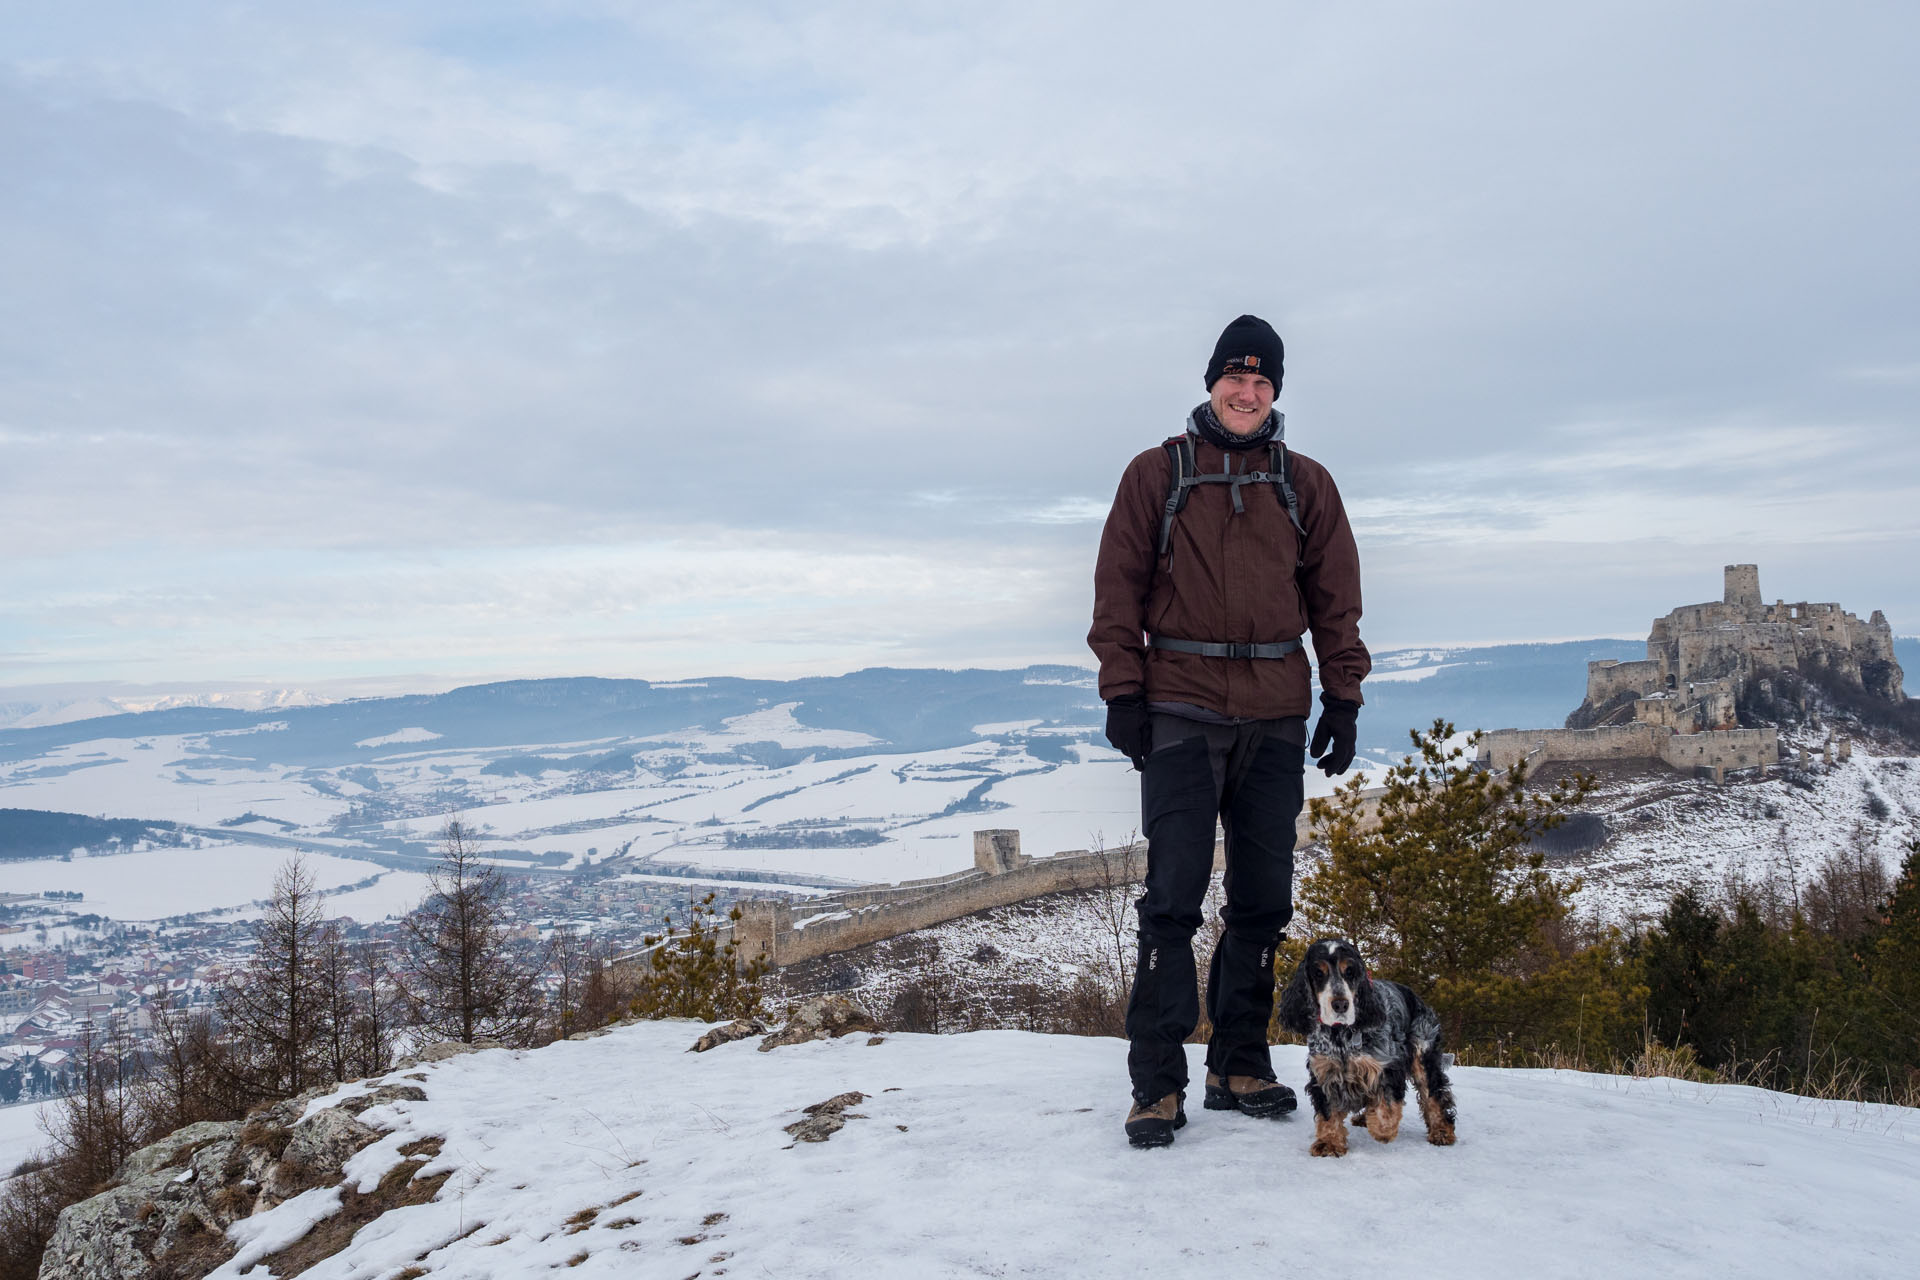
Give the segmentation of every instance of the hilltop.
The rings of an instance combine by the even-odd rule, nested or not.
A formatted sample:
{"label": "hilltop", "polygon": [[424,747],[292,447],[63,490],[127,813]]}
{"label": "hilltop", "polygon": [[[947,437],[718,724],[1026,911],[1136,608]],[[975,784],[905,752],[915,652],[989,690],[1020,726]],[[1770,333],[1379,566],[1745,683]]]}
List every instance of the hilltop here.
{"label": "hilltop", "polygon": [[[689,1054],[700,1024],[641,1023],[534,1051],[476,1051],[344,1087],[299,1108],[288,1151],[324,1148],[320,1135],[346,1132],[342,1102],[382,1136],[346,1161],[345,1186],[319,1186],[235,1223],[222,1247],[243,1249],[212,1275],[239,1275],[274,1255],[310,1264],[309,1280],[439,1275],[506,1280],[571,1267],[577,1275],[845,1277],[864,1264],[908,1265],[916,1275],[1215,1276],[1224,1270],[1391,1270],[1431,1277],[1764,1274],[1901,1276],[1911,1269],[1910,1204],[1920,1203],[1920,1115],[1900,1108],[1826,1103],[1748,1088],[1548,1071],[1459,1068],[1460,1145],[1430,1148],[1414,1121],[1390,1147],[1363,1142],[1339,1162],[1308,1157],[1308,1121],[1264,1122],[1198,1110],[1170,1151],[1132,1151],[1118,1131],[1125,1078],[1123,1041],[997,1031],[948,1036],[859,1035],[759,1052],[751,1039]],[[797,1141],[788,1129],[831,1100],[846,1122],[823,1142]],[[437,1193],[346,1230],[342,1204],[366,1218],[384,1179],[388,1204]],[[1283,1080],[1302,1082],[1302,1049],[1275,1051]],[[145,1159],[158,1186],[181,1186],[164,1155]],[[79,1275],[50,1254],[48,1275]]]}

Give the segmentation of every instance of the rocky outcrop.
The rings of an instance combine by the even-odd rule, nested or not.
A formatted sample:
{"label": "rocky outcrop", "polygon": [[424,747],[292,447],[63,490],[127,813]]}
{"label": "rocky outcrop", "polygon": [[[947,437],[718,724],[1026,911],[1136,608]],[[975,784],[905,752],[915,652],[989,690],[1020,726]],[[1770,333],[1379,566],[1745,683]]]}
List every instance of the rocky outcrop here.
{"label": "rocky outcrop", "polygon": [[784,1131],[793,1136],[797,1142],[822,1143],[844,1127],[847,1120],[868,1118],[862,1114],[848,1109],[866,1100],[867,1095],[857,1091],[849,1091],[803,1109],[806,1118],[785,1126]]}
{"label": "rocky outcrop", "polygon": [[860,1006],[847,998],[838,996],[821,996],[806,1001],[792,1011],[786,1026],[764,1039],[758,1047],[761,1051],[858,1032],[874,1033],[880,1029],[876,1021]]}
{"label": "rocky outcrop", "polygon": [[425,1099],[425,1092],[412,1084],[389,1084],[305,1116],[307,1105],[325,1091],[317,1090],[265,1107],[244,1121],[204,1122],[188,1126],[128,1157],[112,1187],[63,1211],[41,1263],[41,1280],[156,1280],[203,1276],[234,1254],[225,1232],[235,1222],[271,1208],[310,1189],[339,1182],[346,1159],[378,1139],[381,1132],[357,1119],[369,1107],[397,1101]]}
{"label": "rocky outcrop", "polygon": [[698,1038],[688,1051],[698,1053],[708,1051],[721,1045],[767,1033],[769,1028],[766,1023],[757,1018],[737,1019],[736,1021],[711,1029]]}

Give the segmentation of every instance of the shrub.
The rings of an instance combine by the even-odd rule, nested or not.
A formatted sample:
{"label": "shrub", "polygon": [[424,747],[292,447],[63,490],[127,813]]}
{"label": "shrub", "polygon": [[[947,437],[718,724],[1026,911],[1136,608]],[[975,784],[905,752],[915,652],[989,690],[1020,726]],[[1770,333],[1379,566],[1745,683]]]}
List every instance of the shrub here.
{"label": "shrub", "polygon": [[[737,956],[738,943],[730,936],[721,944],[719,914],[713,904],[716,895],[710,892],[690,909],[687,930],[673,934],[671,918],[666,918],[667,933],[644,937],[643,944],[653,949],[648,964],[638,980],[629,1011],[642,1018],[683,1017],[714,1021],[760,1016],[763,1012],[762,982],[769,965],[760,955],[742,965]],[[738,922],[742,913],[737,906],[726,914],[728,923]]]}

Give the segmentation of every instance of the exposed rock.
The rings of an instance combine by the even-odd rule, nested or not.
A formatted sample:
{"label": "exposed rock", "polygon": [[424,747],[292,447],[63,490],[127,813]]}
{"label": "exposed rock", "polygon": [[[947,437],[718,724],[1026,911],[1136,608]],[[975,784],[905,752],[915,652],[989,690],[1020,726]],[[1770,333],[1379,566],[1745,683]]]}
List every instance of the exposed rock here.
{"label": "exposed rock", "polygon": [[768,1031],[768,1025],[758,1018],[738,1019],[725,1025],[711,1029],[700,1037],[691,1047],[690,1052],[704,1052],[720,1045],[763,1034]]}
{"label": "exposed rock", "polygon": [[339,1181],[345,1160],[377,1139],[380,1132],[356,1119],[357,1113],[377,1103],[426,1097],[415,1085],[387,1086],[301,1119],[318,1090],[260,1108],[245,1121],[204,1122],[186,1127],[128,1157],[114,1186],[63,1211],[44,1256],[40,1274],[43,1280],[115,1280],[205,1275],[235,1251],[224,1233],[231,1224],[311,1188]]}
{"label": "exposed rock", "polygon": [[786,1131],[798,1141],[814,1143],[826,1141],[832,1134],[840,1130],[848,1119],[868,1118],[862,1114],[848,1111],[847,1108],[864,1101],[867,1095],[856,1091],[849,1091],[803,1109],[807,1118],[784,1127]]}
{"label": "exposed rock", "polygon": [[347,1099],[338,1104],[338,1109],[356,1117],[366,1110],[376,1106],[401,1101],[424,1101],[427,1096],[426,1092],[415,1085],[390,1084],[381,1086],[366,1094]]}
{"label": "exposed rock", "polygon": [[397,1071],[470,1053],[506,1047],[502,1042],[491,1040],[482,1040],[469,1044],[457,1041],[440,1041],[425,1046],[417,1053],[396,1063],[393,1069]]}
{"label": "exposed rock", "polygon": [[235,1135],[242,1129],[244,1121],[205,1121],[186,1126],[129,1156],[122,1166],[120,1177],[123,1182],[147,1176],[161,1169],[182,1167],[195,1150],[212,1142]]}
{"label": "exposed rock", "polygon": [[877,1033],[880,1028],[875,1020],[859,1005],[842,996],[829,995],[809,999],[791,1012],[787,1025],[761,1042],[759,1049],[764,1052],[777,1047],[844,1035],[855,1032]]}

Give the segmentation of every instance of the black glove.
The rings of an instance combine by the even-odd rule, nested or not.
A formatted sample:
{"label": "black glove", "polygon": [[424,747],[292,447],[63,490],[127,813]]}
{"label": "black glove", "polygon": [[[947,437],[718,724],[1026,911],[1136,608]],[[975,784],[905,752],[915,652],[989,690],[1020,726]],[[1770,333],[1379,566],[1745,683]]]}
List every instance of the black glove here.
{"label": "black glove", "polygon": [[1355,756],[1359,703],[1335,697],[1323,692],[1321,698],[1323,709],[1314,732],[1309,752],[1328,777],[1343,774],[1350,768]]}
{"label": "black glove", "polygon": [[1113,747],[1131,760],[1136,770],[1142,771],[1151,747],[1151,723],[1144,692],[1115,697],[1107,702],[1106,737]]}

